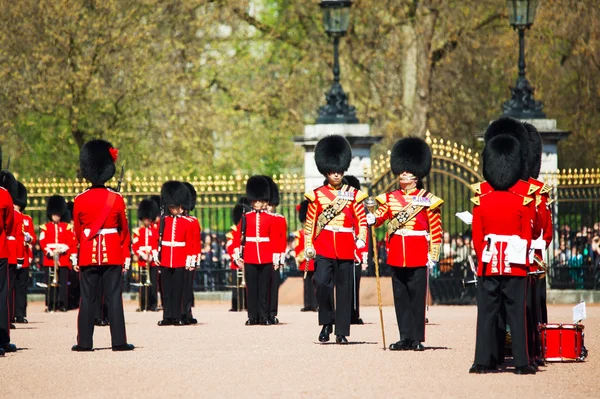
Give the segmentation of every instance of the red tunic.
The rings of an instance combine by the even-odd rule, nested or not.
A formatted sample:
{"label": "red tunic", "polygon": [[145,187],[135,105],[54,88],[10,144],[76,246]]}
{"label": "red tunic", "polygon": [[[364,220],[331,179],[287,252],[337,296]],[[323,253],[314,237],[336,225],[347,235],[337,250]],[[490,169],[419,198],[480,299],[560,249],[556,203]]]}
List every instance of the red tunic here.
{"label": "red tunic", "polygon": [[37,242],[37,238],[33,221],[30,215],[23,214],[23,227],[25,238],[29,237],[31,240],[24,242],[24,249],[25,255],[23,268],[28,268],[33,260],[33,252],[32,248]]}
{"label": "red tunic", "polygon": [[79,266],[106,266],[123,265],[126,259],[130,259],[131,253],[131,240],[126,213],[126,206],[122,197],[118,192],[103,186],[93,186],[75,197],[73,215],[75,235],[79,245]]}
{"label": "red tunic", "polygon": [[[355,240],[359,239],[366,242],[367,238],[367,225],[365,212],[361,202],[367,197],[366,193],[343,184],[339,190],[329,185],[324,185],[304,195],[309,201],[305,226],[305,248],[315,248],[316,254],[326,258],[350,260],[354,259]],[[344,207],[320,232],[317,237],[318,220],[320,215],[337,201],[337,197],[346,202]],[[355,238],[355,231],[359,232]]]}
{"label": "red tunic", "polygon": [[[278,225],[277,217],[272,214],[265,211],[259,211],[253,210],[245,214],[246,222],[245,239],[246,241],[243,254],[243,259],[245,263],[252,264],[271,264],[273,261],[273,254],[276,252],[275,247],[280,239],[280,224]],[[240,234],[235,234],[233,238],[234,253],[239,255],[241,243],[241,225],[242,221],[236,226]]]}
{"label": "red tunic", "polygon": [[160,262],[160,266],[171,268],[183,268],[190,265],[191,258],[196,252],[199,244],[195,242],[196,234],[194,228],[194,222],[192,219],[182,215],[172,216],[174,215],[168,215],[164,217],[164,226],[163,235],[161,243]]}
{"label": "red tunic", "polygon": [[376,199],[380,205],[375,214],[376,218],[376,226],[382,225],[385,221],[394,219],[400,211],[409,209],[413,204],[422,207],[415,216],[394,232],[387,232],[386,237],[387,264],[396,267],[422,267],[427,265],[430,258],[435,261],[439,260],[440,247],[442,242],[441,207],[443,200],[424,190],[415,188],[407,192],[399,190],[380,195]]}
{"label": "red tunic", "polygon": [[232,225],[234,226],[231,226],[231,230],[226,235],[227,240],[225,246],[230,259],[230,268],[235,270],[239,269],[239,266],[235,263],[234,256],[234,236],[239,233],[236,225]]}
{"label": "red tunic", "polygon": [[22,213],[16,210],[13,210],[13,219],[14,221],[12,230],[10,234],[7,239],[8,243],[9,252],[8,263],[12,265],[19,263],[23,264],[25,255],[24,244],[23,217]]}
{"label": "red tunic", "polygon": [[283,264],[285,259],[285,255],[287,247],[287,222],[284,216],[280,214],[275,213],[271,213],[275,218],[274,228],[276,229],[277,233],[277,240],[273,244],[273,249],[279,264]]}
{"label": "red tunic", "polygon": [[153,259],[150,264],[151,268],[157,266],[154,260],[158,255],[158,248],[159,234],[158,229],[152,225],[149,227],[141,227],[137,229],[134,229],[132,243],[132,247],[133,253],[139,257],[138,264],[141,267],[146,267],[148,256],[149,254]]}
{"label": "red tunic", "polygon": [[13,229],[14,219],[14,207],[12,199],[7,190],[0,186],[0,259],[8,259],[9,253],[7,238],[11,233]]}
{"label": "red tunic", "polygon": [[52,221],[40,226],[40,246],[44,253],[42,266],[49,267],[54,267],[53,253],[55,250],[59,250],[59,266],[64,267],[71,267],[70,255],[77,252],[75,238],[73,231],[73,226],[64,222],[54,223]]}
{"label": "red tunic", "polygon": [[[472,199],[475,205],[473,211],[472,240],[478,260],[478,267],[477,272],[478,276],[506,275],[511,276],[526,276],[528,269],[528,254],[532,230],[531,208],[529,204],[532,202],[531,198],[522,196],[510,191],[491,191]],[[510,248],[525,257],[518,262],[510,262],[509,257],[511,252]]]}
{"label": "red tunic", "polygon": [[201,227],[198,219],[194,216],[189,216],[188,214],[187,218],[191,220],[191,227],[193,236],[192,240],[193,244],[191,248],[189,248],[190,254],[193,258],[189,259],[194,265],[198,264],[201,258]]}
{"label": "red tunic", "polygon": [[314,259],[306,259],[304,252],[305,246],[305,233],[303,229],[295,232],[294,235],[295,238],[294,243],[294,248],[296,256],[296,260],[298,263],[298,269],[303,272],[306,271],[314,272]]}

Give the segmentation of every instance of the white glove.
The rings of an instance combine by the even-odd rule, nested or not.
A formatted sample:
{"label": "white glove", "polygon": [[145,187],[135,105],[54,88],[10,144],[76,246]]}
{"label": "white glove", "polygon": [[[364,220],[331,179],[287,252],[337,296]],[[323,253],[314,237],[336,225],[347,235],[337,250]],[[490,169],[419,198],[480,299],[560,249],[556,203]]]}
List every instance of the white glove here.
{"label": "white glove", "polygon": [[273,265],[278,266],[279,264],[280,254],[278,253],[274,253],[272,257],[272,259]]}
{"label": "white glove", "polygon": [[129,271],[130,269],[131,262],[131,258],[127,257],[129,258],[125,258],[124,267],[125,271]]}
{"label": "white glove", "polygon": [[363,240],[359,239],[356,242],[356,247],[357,249],[361,249],[365,247],[366,245],[366,244]]}
{"label": "white glove", "polygon": [[189,254],[186,258],[185,268],[188,269],[189,269],[189,268],[191,264],[191,258],[192,258]]}
{"label": "white glove", "polygon": [[152,252],[152,258],[155,260],[159,259],[158,258],[158,251],[157,249],[153,249]]}
{"label": "white glove", "polygon": [[77,264],[77,254],[71,254],[70,257],[71,262],[73,266],[76,266]]}
{"label": "white glove", "polygon": [[196,267],[196,257],[195,255],[191,255],[190,257],[190,261],[189,270],[194,270]]}
{"label": "white glove", "polygon": [[428,260],[427,264],[429,272],[431,273],[435,268],[437,264],[437,262],[432,259],[430,254],[428,254]]}
{"label": "white glove", "polygon": [[31,235],[27,232],[25,232],[24,235],[24,241],[27,243],[29,243],[32,239]]}
{"label": "white glove", "polygon": [[376,222],[376,218],[374,214],[370,213],[369,212],[366,216],[366,219],[369,226],[374,225]]}
{"label": "white glove", "polygon": [[281,253],[280,256],[280,265],[283,266],[284,266],[285,262],[285,253]]}

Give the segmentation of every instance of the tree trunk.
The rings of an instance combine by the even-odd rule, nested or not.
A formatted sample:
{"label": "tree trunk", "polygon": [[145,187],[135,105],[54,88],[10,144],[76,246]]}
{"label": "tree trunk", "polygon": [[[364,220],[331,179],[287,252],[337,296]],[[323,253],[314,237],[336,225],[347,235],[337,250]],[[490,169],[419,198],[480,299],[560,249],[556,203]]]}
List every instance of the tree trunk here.
{"label": "tree trunk", "polygon": [[[76,142],[79,152],[85,143],[84,132],[77,127],[72,125],[72,135]],[[78,166],[77,173],[77,178],[81,179],[82,178],[81,171]]]}

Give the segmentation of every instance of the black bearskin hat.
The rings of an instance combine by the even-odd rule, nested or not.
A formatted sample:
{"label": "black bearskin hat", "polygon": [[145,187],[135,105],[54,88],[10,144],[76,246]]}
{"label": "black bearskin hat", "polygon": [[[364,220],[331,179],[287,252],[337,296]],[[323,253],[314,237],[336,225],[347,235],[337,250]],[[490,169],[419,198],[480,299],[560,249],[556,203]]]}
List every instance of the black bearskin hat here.
{"label": "black bearskin hat", "polygon": [[163,184],[161,190],[161,202],[166,209],[170,206],[180,206],[186,208],[189,204],[191,200],[191,196],[189,190],[182,182],[176,181],[168,181]]}
{"label": "black bearskin hat", "polygon": [[329,173],[336,172],[344,172],[348,170],[352,159],[352,152],[351,147],[347,139],[340,135],[331,135],[325,137],[318,141],[315,148],[315,161],[319,172],[325,176]]}
{"label": "black bearskin hat", "polygon": [[277,185],[271,177],[265,175],[264,177],[266,178],[269,183],[270,196],[269,203],[269,204],[273,206],[277,206],[280,204],[280,200],[279,189]]}
{"label": "black bearskin hat", "polygon": [[70,200],[66,204],[66,210],[64,214],[61,219],[61,221],[67,223],[71,223],[73,219],[73,214],[74,202]]}
{"label": "black bearskin hat", "polygon": [[520,175],[520,179],[527,180],[530,176],[530,172],[527,167],[529,154],[529,135],[524,125],[519,121],[510,117],[501,117],[489,125],[484,135],[485,144],[494,137],[505,134],[515,137],[519,142],[521,154],[521,161],[522,167]]}
{"label": "black bearskin hat", "polygon": [[523,162],[521,156],[520,144],[517,138],[508,134],[502,134],[492,138],[487,142],[483,152],[483,175],[487,182],[496,190],[507,190],[515,184],[520,178],[523,167]]}
{"label": "black bearskin hat", "polygon": [[240,197],[237,203],[232,210],[232,220],[233,224],[237,225],[240,221],[244,212],[247,212],[251,210],[250,204],[245,196],[241,196],[243,197]]}
{"label": "black bearskin hat", "polygon": [[18,196],[18,186],[17,181],[13,174],[5,169],[0,172],[0,186],[6,189],[11,196],[13,203]]}
{"label": "black bearskin hat", "polygon": [[138,204],[137,215],[139,220],[148,219],[154,221],[159,214],[159,207],[155,201],[148,199],[144,199]]}
{"label": "black bearskin hat", "polygon": [[249,201],[264,201],[268,202],[270,199],[270,186],[268,181],[265,176],[255,175],[250,177],[246,183],[246,196]]}
{"label": "black bearskin hat", "polygon": [[197,199],[197,193],[195,189],[192,184],[188,182],[184,182],[183,184],[187,187],[190,193],[190,203],[186,206],[183,208],[189,211],[193,211],[195,208],[196,203]]}
{"label": "black bearskin hat", "polygon": [[526,129],[528,133],[529,143],[527,163],[527,168],[531,177],[532,177],[536,180],[539,176],[541,168],[541,161],[543,148],[543,144],[541,136],[537,129],[533,125],[524,122],[523,124]]}
{"label": "black bearskin hat", "polygon": [[65,198],[59,195],[53,195],[47,199],[47,205],[46,209],[48,221],[52,219],[52,215],[60,215],[62,220],[68,210]]}
{"label": "black bearskin hat", "polygon": [[161,199],[160,195],[153,195],[149,197],[149,199],[155,202],[159,208],[160,210],[161,203]]}
{"label": "black bearskin hat", "polygon": [[355,188],[356,190],[360,190],[361,188],[360,182],[358,178],[352,175],[344,175],[345,183],[349,185],[351,187]]}
{"label": "black bearskin hat", "polygon": [[298,209],[298,217],[300,222],[303,223],[306,221],[307,214],[309,202],[308,200],[304,200],[299,204]]}
{"label": "black bearskin hat", "polygon": [[16,198],[13,199],[14,204],[18,206],[19,206],[22,213],[25,209],[27,204],[27,190],[26,188],[21,182],[17,181],[17,193]]}
{"label": "black bearskin hat", "polygon": [[116,171],[115,164],[117,155],[117,151],[108,141],[98,139],[86,142],[82,148],[80,154],[80,169],[82,176],[94,185],[101,185],[105,183],[113,177]]}
{"label": "black bearskin hat", "polygon": [[430,171],[432,163],[432,155],[430,147],[423,139],[416,137],[406,137],[397,141],[394,145],[391,152],[390,163],[391,170],[395,175],[399,175],[405,172],[413,173],[419,180],[427,176]]}

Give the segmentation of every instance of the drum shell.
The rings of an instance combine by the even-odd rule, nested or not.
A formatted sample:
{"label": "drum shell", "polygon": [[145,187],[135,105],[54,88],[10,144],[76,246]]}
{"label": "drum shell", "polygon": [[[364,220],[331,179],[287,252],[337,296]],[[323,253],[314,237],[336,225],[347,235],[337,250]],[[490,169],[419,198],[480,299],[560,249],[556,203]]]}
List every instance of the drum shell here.
{"label": "drum shell", "polygon": [[543,359],[548,362],[565,362],[582,361],[583,334],[584,326],[579,324],[544,324],[540,326],[540,331]]}

